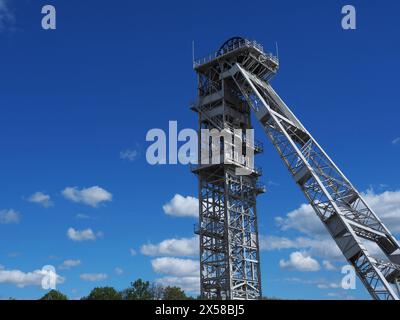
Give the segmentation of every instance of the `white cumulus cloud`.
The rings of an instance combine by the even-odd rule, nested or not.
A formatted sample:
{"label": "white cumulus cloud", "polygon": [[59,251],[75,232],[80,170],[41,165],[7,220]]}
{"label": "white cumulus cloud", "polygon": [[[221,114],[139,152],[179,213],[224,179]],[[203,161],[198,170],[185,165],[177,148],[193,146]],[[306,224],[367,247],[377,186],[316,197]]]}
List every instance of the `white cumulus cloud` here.
{"label": "white cumulus cloud", "polygon": [[165,275],[164,276],[155,280],[155,282],[164,286],[175,286],[179,287],[185,291],[189,293],[198,294],[200,289],[199,284],[200,284],[199,269],[199,261],[188,259],[183,259],[168,257],[161,257],[163,258],[158,258],[151,261],[154,272]]}
{"label": "white cumulus cloud", "polygon": [[74,241],[79,242],[83,241],[92,240],[93,241],[102,236],[102,232],[100,232],[94,233],[92,229],[88,228],[88,229],[81,230],[77,230],[73,228],[68,228],[67,233],[68,238]]}
{"label": "white cumulus cloud", "polygon": [[89,188],[84,188],[80,190],[76,187],[67,187],[62,191],[62,195],[67,199],[74,202],[78,203],[82,203],[93,207],[97,207],[100,203],[112,201],[112,194],[106,190],[98,186],[94,186]]}
{"label": "white cumulus cloud", "polygon": [[0,213],[0,224],[12,224],[19,223],[21,219],[20,213],[12,209],[8,209],[6,210],[1,210]]}
{"label": "white cumulus cloud", "polygon": [[81,261],[79,260],[68,259],[68,260],[63,261],[63,263],[58,267],[61,269],[69,269],[73,267],[75,267],[81,265]]}
{"label": "white cumulus cloud", "polygon": [[320,266],[317,260],[313,259],[312,257],[305,252],[304,252],[297,251],[290,254],[289,260],[280,260],[279,264],[281,268],[287,268],[296,270],[304,272],[311,272],[320,270]]}
{"label": "white cumulus cloud", "polygon": [[80,277],[82,280],[91,282],[102,281],[108,278],[107,274],[103,273],[83,273],[85,274],[81,274]]}
{"label": "white cumulus cloud", "polygon": [[391,232],[396,233],[400,233],[400,190],[396,191],[386,191],[382,193],[377,194],[371,189],[363,194],[366,201],[372,208],[381,219]]}
{"label": "white cumulus cloud", "polygon": [[186,292],[187,293],[199,294],[200,288],[200,279],[197,275],[197,277],[181,277],[165,276],[167,277],[156,278],[155,283],[159,284],[166,287],[167,286],[175,286],[180,288]]}
{"label": "white cumulus cloud", "polygon": [[199,207],[198,199],[194,197],[189,196],[185,197],[177,193],[170,201],[163,206],[164,212],[168,215],[182,217],[198,217]]}
{"label": "white cumulus cloud", "polygon": [[117,266],[114,270],[114,271],[117,275],[121,275],[125,272],[124,271],[122,268],[118,267]]}
{"label": "white cumulus cloud", "polygon": [[50,195],[45,194],[41,192],[37,192],[33,194],[28,198],[28,201],[34,203],[42,205],[42,206],[47,208],[53,206],[53,203],[51,199]]}
{"label": "white cumulus cloud", "polygon": [[260,236],[260,249],[267,251],[290,249],[306,249],[313,255],[325,258],[325,259],[340,260],[344,259],[339,249],[333,239],[331,239],[329,235],[325,234],[326,235],[317,235],[314,237],[300,237],[292,238],[272,236]]}
{"label": "white cumulus cloud", "polygon": [[277,223],[281,228],[284,231],[291,229],[293,229],[305,234],[310,235],[318,235],[325,234],[326,230],[322,223],[317,216],[314,211],[310,204],[302,204],[299,208],[292,211],[287,214],[285,218],[279,217],[275,219]]}
{"label": "white cumulus cloud", "polygon": [[152,256],[187,256],[194,256],[198,255],[199,249],[199,238],[197,236],[190,238],[167,239],[157,244],[148,244],[142,245],[141,249],[141,253],[145,255]]}
{"label": "white cumulus cloud", "polygon": [[[48,275],[47,271],[41,270],[35,270],[31,272],[24,272],[20,270],[15,269],[8,270],[4,268],[0,268],[0,283],[7,284],[12,284],[18,287],[22,288],[28,286],[41,286],[43,277]],[[65,278],[64,278],[56,274],[56,283],[60,284],[65,282]]]}
{"label": "white cumulus cloud", "polygon": [[323,260],[322,264],[325,269],[329,271],[337,270],[336,269],[336,267],[328,260]]}
{"label": "white cumulus cloud", "polygon": [[193,277],[199,275],[199,262],[195,260],[187,259],[183,259],[168,257],[164,257],[160,258],[156,258],[151,261],[152,267],[154,272],[171,276],[182,277]]}

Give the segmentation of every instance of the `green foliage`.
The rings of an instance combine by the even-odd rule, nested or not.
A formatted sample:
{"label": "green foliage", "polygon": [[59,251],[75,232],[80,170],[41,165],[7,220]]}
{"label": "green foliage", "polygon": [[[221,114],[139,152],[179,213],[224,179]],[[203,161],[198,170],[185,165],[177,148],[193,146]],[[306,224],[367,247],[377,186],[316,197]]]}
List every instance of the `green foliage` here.
{"label": "green foliage", "polygon": [[[115,288],[107,286],[105,287],[97,287],[92,290],[91,291],[88,296],[82,298],[81,300],[184,300],[195,299],[195,298],[187,296],[181,288],[173,286],[169,286],[165,287],[159,284],[137,279],[136,281],[132,282],[130,287],[119,292]],[[51,290],[43,296],[40,300],[68,300],[67,296],[56,290]]]}
{"label": "green foliage", "polygon": [[163,300],[187,300],[188,298],[185,293],[181,288],[177,287],[173,287],[167,286],[164,290]]}
{"label": "green foliage", "polygon": [[112,287],[97,287],[92,290],[88,296],[82,299],[83,300],[121,300],[122,298],[122,294]]}
{"label": "green foliage", "polygon": [[151,286],[150,291],[152,296],[152,300],[163,300],[164,298],[164,292],[165,288],[161,285],[156,283],[153,283]]}
{"label": "green foliage", "polygon": [[122,292],[122,296],[124,300],[153,300],[153,296],[149,281],[144,281],[141,279],[139,279],[131,283],[131,287],[127,289],[126,289]]}
{"label": "green foliage", "polygon": [[131,287],[122,291],[122,299],[127,300],[185,300],[189,298],[186,295],[183,290],[178,287],[164,287],[158,284],[151,284],[147,281],[143,281],[141,278],[131,283]]}
{"label": "green foliage", "polygon": [[40,300],[68,300],[67,296],[56,290],[51,290],[43,296]]}

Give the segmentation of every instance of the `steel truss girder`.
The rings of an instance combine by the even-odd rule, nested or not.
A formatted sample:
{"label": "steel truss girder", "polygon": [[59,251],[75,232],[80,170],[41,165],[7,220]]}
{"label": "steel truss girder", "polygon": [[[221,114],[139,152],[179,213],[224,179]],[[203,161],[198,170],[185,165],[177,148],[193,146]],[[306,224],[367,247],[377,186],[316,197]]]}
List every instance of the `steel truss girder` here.
{"label": "steel truss girder", "polygon": [[[311,205],[337,244],[347,260],[355,269],[361,281],[374,299],[391,300],[399,300],[399,295],[395,291],[391,284],[397,284],[400,277],[400,248],[397,241],[365,201],[361,195],[333,162],[267,82],[260,79],[246,70],[240,64],[236,64],[229,71],[225,72],[224,77],[232,77],[242,94],[243,98],[253,110],[268,136],[277,150],[280,156]],[[366,239],[377,243],[389,261],[381,261],[371,256],[362,243],[361,239]]]}

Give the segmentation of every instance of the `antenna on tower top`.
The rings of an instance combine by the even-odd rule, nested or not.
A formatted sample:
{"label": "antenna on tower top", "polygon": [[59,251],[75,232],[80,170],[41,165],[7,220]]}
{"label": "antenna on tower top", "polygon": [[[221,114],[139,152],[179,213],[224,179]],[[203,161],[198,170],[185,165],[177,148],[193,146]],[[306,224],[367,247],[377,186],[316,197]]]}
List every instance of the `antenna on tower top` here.
{"label": "antenna on tower top", "polygon": [[276,47],[276,56],[279,62],[279,51],[278,42],[275,43]]}
{"label": "antenna on tower top", "polygon": [[193,65],[195,61],[195,42],[196,41],[192,40],[192,61]]}

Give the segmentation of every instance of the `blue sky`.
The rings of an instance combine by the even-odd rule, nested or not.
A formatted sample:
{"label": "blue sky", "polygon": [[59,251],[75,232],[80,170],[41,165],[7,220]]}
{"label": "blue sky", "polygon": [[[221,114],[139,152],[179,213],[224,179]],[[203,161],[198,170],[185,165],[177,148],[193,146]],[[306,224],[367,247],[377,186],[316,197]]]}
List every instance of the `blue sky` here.
{"label": "blue sky", "polygon": [[[95,286],[112,285],[121,290],[136,278],[181,285],[192,290],[197,254],[192,250],[194,217],[178,217],[186,212],[189,216],[197,190],[196,177],[183,165],[151,166],[146,162],[146,133],[153,128],[168,129],[168,121],[176,120],[180,129],[196,127],[196,115],[187,107],[196,97],[196,77],[192,67],[192,40],[196,42],[196,57],[206,55],[231,36],[240,35],[256,40],[273,52],[278,41],[281,67],[272,84],[300,119],[352,181],[367,197],[392,230],[400,232],[400,172],[398,165],[400,156],[398,88],[400,45],[398,39],[400,5],[394,1],[351,1],[357,11],[357,30],[345,31],[341,28],[341,8],[347,1],[249,1],[246,6],[230,1],[174,2],[92,1],[60,1],[0,0],[0,184],[0,297],[36,298],[46,293],[38,285],[34,271],[48,264],[54,265],[64,281],[57,287],[71,298],[83,297]],[[256,158],[264,170],[263,180],[270,190],[258,202],[259,226],[263,241],[261,260],[264,295],[300,299],[369,298],[361,284],[349,292],[335,287],[341,278],[340,267],[345,263],[335,253],[320,224],[303,204],[304,198],[291,179],[275,151],[255,124],[257,138],[264,142],[266,152]],[[41,30],[41,7],[51,3],[57,8],[57,31]],[[299,271],[298,257],[308,268]],[[177,194],[182,196],[165,207]],[[69,259],[69,269],[61,268]]]}

